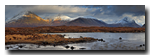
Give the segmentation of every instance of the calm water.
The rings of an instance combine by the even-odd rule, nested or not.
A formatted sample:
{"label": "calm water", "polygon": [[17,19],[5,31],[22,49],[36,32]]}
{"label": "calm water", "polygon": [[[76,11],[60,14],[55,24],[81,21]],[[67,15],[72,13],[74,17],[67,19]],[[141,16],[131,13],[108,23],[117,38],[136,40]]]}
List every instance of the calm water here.
{"label": "calm water", "polygon": [[[145,46],[143,46],[144,43],[145,45],[145,33],[43,33],[46,34],[59,34],[64,35],[64,34],[68,35],[64,37],[66,38],[70,38],[68,37],[75,38],[79,38],[80,36],[87,37],[91,37],[100,39],[104,39],[106,41],[104,42],[98,41],[87,43],[80,43],[66,44],[69,46],[73,46],[76,48],[73,50],[82,50],[79,48],[86,48],[83,50],[145,50]],[[7,50],[17,50],[19,49],[15,49],[18,48],[15,46],[20,45],[25,45],[25,47],[24,48],[20,48],[20,50],[72,50],[69,48],[67,49],[63,46],[58,46],[54,47],[49,45],[44,46],[40,46],[40,48],[37,48],[38,45],[32,44],[15,44],[13,45],[6,45],[6,47],[11,46],[12,46],[16,47],[16,48],[10,48]],[[119,40],[119,37],[123,38],[121,39],[123,40]],[[142,45],[142,46],[141,48],[140,45]]]}

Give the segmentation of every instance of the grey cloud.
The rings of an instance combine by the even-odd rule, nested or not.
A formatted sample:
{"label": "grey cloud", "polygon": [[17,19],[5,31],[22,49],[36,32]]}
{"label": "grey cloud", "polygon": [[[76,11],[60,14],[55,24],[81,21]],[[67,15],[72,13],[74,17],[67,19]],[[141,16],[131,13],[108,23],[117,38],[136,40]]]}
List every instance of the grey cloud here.
{"label": "grey cloud", "polygon": [[109,10],[111,12],[107,13],[104,13],[110,15],[112,14],[115,14],[119,16],[120,16],[126,13],[134,14],[136,16],[141,15],[145,15],[145,6],[143,5],[119,5],[121,6],[117,5],[116,6],[112,6],[108,8],[109,7],[106,7],[102,10],[107,11]]}
{"label": "grey cloud", "polygon": [[[135,15],[136,16],[141,15],[145,15],[145,6],[143,5],[75,5],[77,6],[71,5],[72,6],[67,5],[67,6],[60,5],[56,6],[58,5],[51,6],[47,6],[49,5],[45,6],[47,5],[10,5],[13,6],[17,8],[22,8],[24,10],[28,10],[40,15],[41,14],[55,14],[53,13],[57,14],[60,13],[67,14],[71,13],[72,14],[85,14],[89,13],[97,15],[98,14],[102,12],[104,12],[105,15],[108,15],[117,14],[115,15],[120,16],[126,13],[130,13]],[[80,7],[95,8],[95,7],[98,8],[96,7],[102,8],[103,11],[99,11],[102,9],[98,9],[94,11],[83,10],[85,9],[83,8],[77,9],[79,8],[74,8],[75,7]],[[72,7],[73,8],[75,9],[73,11]],[[74,12],[75,11],[77,12]]]}
{"label": "grey cloud", "polygon": [[11,4],[11,6],[5,5],[5,18],[11,18],[16,15],[20,12],[24,10],[21,8],[16,8],[16,6],[12,6]]}
{"label": "grey cloud", "polygon": [[[120,16],[126,13],[134,14],[134,16],[138,16],[138,15],[145,15],[145,5],[83,5],[79,7],[87,7],[87,8],[93,8],[94,7],[97,8],[97,7],[102,8],[105,13],[104,14],[106,14],[106,15],[112,15],[112,14],[115,14],[119,16]],[[95,11],[96,13],[100,13],[100,11],[97,10],[97,11]],[[110,11],[110,12],[107,12],[107,11]],[[79,5],[78,5],[79,6]]]}

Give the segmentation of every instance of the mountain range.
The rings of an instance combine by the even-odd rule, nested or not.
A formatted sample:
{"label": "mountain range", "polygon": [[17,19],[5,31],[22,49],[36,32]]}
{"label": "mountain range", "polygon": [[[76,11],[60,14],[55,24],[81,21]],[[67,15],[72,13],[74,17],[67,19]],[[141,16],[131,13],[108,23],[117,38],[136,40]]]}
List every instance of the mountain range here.
{"label": "mountain range", "polygon": [[68,20],[62,20],[61,18],[49,19],[43,19],[37,15],[30,11],[25,11],[27,12],[22,12],[10,19],[6,21],[5,26],[6,27],[31,27],[46,26],[59,26],[63,25],[68,26],[83,26],[88,27],[92,26],[105,27],[142,27],[137,24],[136,23],[133,19],[126,17],[125,17],[119,21],[113,24],[108,24],[100,20],[90,18],[80,17],[76,19],[70,21]]}

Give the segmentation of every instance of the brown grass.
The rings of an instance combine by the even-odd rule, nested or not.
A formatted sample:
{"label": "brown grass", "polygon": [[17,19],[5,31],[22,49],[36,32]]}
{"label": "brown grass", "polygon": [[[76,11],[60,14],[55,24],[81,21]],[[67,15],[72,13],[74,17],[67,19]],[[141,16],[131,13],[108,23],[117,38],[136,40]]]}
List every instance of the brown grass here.
{"label": "brown grass", "polygon": [[42,44],[43,42],[47,42],[49,44],[57,44],[70,43],[80,42],[84,42],[96,40],[98,39],[83,37],[85,38],[68,38],[70,39],[66,38],[65,38],[61,35],[55,35],[41,34],[27,35],[22,35],[16,34],[18,35],[15,34],[13,35],[6,35],[5,37],[5,41],[6,45],[8,43],[14,44],[19,43],[29,43],[38,44]]}
{"label": "brown grass", "polygon": [[31,35],[33,33],[59,33],[74,32],[145,32],[145,28],[139,28],[125,27],[88,27],[74,26],[46,26],[48,27],[44,26],[46,27],[24,27],[20,28],[22,27],[18,28],[20,27],[16,28],[18,27],[14,28],[10,27],[5,27],[5,33],[6,35],[11,34],[16,34],[27,35]]}

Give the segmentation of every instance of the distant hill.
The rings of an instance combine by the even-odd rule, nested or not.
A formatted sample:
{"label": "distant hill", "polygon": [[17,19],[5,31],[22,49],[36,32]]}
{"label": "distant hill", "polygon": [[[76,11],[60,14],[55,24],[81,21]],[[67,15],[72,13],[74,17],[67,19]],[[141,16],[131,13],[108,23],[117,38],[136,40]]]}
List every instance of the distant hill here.
{"label": "distant hill", "polygon": [[87,27],[92,26],[98,26],[99,27],[106,26],[106,23],[98,20],[96,19],[84,18],[80,17],[76,19],[69,22],[64,25],[69,26],[83,26]]}

